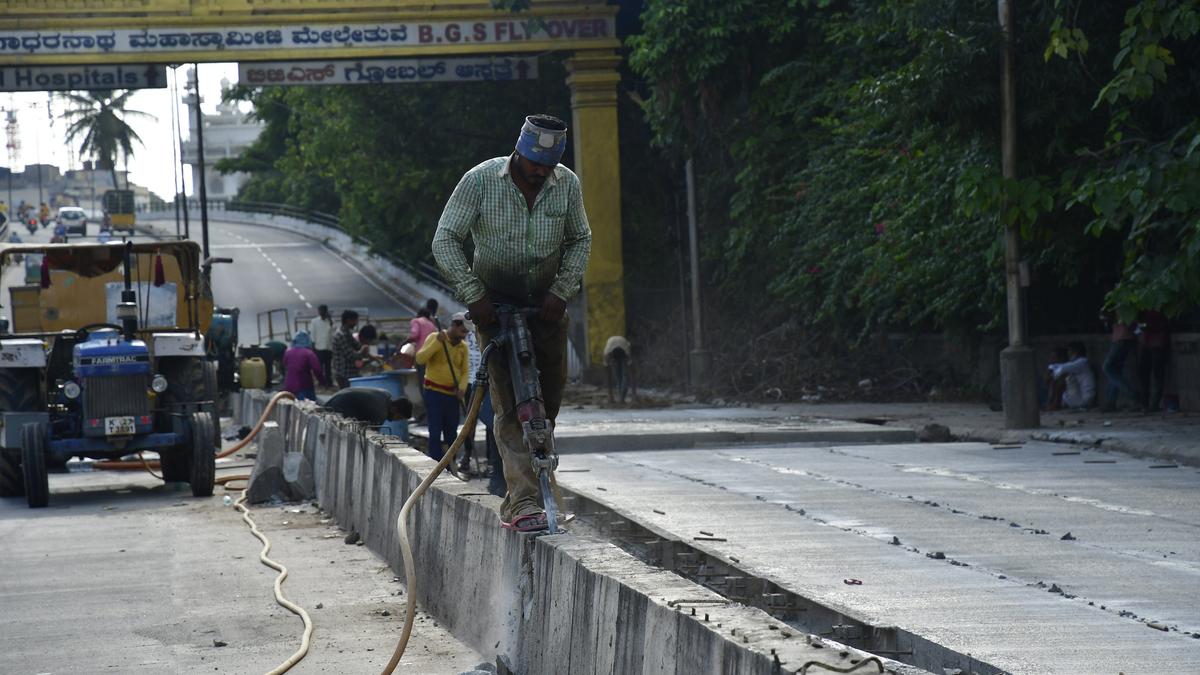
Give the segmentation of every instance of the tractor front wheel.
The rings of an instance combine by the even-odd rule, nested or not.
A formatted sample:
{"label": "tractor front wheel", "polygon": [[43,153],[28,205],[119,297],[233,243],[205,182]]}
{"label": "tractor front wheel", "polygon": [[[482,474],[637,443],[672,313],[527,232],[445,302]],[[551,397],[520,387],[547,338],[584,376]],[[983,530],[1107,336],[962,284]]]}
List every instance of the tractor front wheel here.
{"label": "tractor front wheel", "polygon": [[212,495],[214,491],[216,453],[213,448],[213,425],[211,414],[207,412],[192,413],[190,421],[191,436],[189,481],[191,485],[193,497],[207,497]]}

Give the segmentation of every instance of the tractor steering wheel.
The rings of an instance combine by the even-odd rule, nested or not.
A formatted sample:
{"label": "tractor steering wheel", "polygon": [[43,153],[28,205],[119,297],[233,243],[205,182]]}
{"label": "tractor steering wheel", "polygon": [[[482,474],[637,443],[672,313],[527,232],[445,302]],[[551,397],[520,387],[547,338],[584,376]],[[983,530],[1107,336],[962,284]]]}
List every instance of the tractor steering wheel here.
{"label": "tractor steering wheel", "polygon": [[116,324],[101,322],[103,323],[92,323],[79,328],[75,330],[77,341],[82,342],[86,341],[88,334],[95,329],[106,328],[111,328],[117,330],[119,334],[124,331],[124,327]]}

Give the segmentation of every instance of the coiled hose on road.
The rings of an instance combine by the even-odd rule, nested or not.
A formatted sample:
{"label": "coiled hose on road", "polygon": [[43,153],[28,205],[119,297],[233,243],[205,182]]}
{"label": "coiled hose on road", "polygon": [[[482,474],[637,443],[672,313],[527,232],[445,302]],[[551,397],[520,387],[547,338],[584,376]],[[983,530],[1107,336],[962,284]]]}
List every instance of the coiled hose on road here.
{"label": "coiled hose on road", "polygon": [[[286,660],[267,673],[267,675],[282,675],[302,660],[310,649],[313,626],[311,618],[305,610],[283,596],[282,585],[288,575],[287,567],[268,557],[271,547],[270,539],[259,530],[245,505],[248,487],[241,489],[241,494],[234,506],[241,512],[243,521],[250,527],[251,532],[263,545],[258,557],[261,563],[279,572],[274,582],[273,590],[275,599],[278,604],[301,618],[304,624],[304,630],[299,648]],[[264,426],[277,404],[283,400],[295,400],[294,394],[282,390],[272,396],[256,424],[246,436],[233,446],[218,453],[217,458],[227,457],[241,450],[251,443]],[[160,462],[144,460],[139,452],[139,461],[104,461],[95,463],[93,468],[122,470],[143,469],[159,478],[151,469],[160,467]],[[248,480],[250,475],[231,475],[221,477],[215,481],[229,491],[228,483],[237,480]]]}
{"label": "coiled hose on road", "polygon": [[[391,675],[397,667],[407,647],[415,621],[417,580],[413,555],[407,527],[408,516],[419,499],[455,458],[476,423],[486,388],[486,379],[483,386],[476,386],[462,427],[457,437],[430,474],[426,476],[405,502],[397,519],[397,527],[406,576],[406,610],[402,633],[391,658],[383,670],[383,675]],[[301,660],[308,652],[312,631],[311,619],[305,611],[282,596],[281,585],[287,576],[287,568],[266,557],[270,547],[269,539],[258,530],[244,504],[246,493],[245,488],[236,503],[253,534],[265,544],[259,556],[262,563],[280,572],[275,582],[274,590],[277,603],[301,617],[306,625],[300,649],[268,675],[277,675],[285,672]],[[271,398],[256,424],[247,436],[233,446],[217,454],[220,459],[233,454],[250,444],[262,428],[279,401],[295,398],[290,392],[278,392]],[[116,469],[120,470],[157,468],[158,461],[99,461],[93,466],[98,469]],[[223,484],[230,481],[249,479],[246,475],[220,477],[217,482]]]}

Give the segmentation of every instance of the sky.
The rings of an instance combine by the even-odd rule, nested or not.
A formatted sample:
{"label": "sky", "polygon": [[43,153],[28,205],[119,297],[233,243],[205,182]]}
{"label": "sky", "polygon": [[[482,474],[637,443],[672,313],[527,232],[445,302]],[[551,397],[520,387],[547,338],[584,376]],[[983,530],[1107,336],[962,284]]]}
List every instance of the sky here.
{"label": "sky", "polygon": [[[18,93],[0,93],[0,108],[16,110],[20,129],[20,153],[14,168],[20,172],[24,165],[40,163],[56,165],[62,170],[82,168],[82,161],[78,156],[78,140],[69,149],[65,140],[67,122],[62,115],[66,105],[57,95],[50,95],[49,108],[53,118],[47,114],[48,92],[22,92]],[[142,147],[135,144],[135,151],[129,165],[132,183],[145,186],[164,199],[170,199],[176,174],[172,150],[171,113],[172,98],[169,89],[142,89],[132,96],[128,108],[152,114],[157,120],[132,118],[127,120],[143,141]],[[203,112],[214,113],[220,100],[220,81],[224,76],[234,85],[237,81],[237,64],[233,63],[199,64],[199,75]],[[188,136],[187,107],[176,100],[184,139]],[[180,94],[182,98],[187,66],[177,70]],[[9,158],[5,148],[0,145],[0,166],[9,166]],[[3,117],[0,117],[0,133],[7,142]],[[192,194],[190,171],[186,181],[186,192]],[[242,110],[249,110],[248,105],[243,103]],[[172,76],[168,67],[168,80]]]}

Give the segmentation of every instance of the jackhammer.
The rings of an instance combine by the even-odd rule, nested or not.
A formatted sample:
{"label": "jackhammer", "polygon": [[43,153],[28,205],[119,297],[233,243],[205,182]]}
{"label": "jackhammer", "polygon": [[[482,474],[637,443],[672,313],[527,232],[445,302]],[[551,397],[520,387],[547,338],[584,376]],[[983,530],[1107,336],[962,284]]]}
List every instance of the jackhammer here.
{"label": "jackhammer", "polygon": [[495,304],[500,328],[497,334],[482,350],[480,364],[476,373],[474,390],[464,423],[455,440],[443,457],[406,500],[397,519],[397,527],[406,577],[406,612],[401,637],[391,658],[383,671],[383,675],[392,675],[405,652],[415,619],[416,577],[414,560],[408,534],[408,516],[419,498],[455,458],[476,422],[483,398],[489,384],[488,364],[494,350],[507,349],[516,414],[522,425],[524,445],[530,454],[530,460],[538,476],[542,501],[548,524],[548,535],[566,532],[558,526],[558,506],[554,494],[553,471],[558,467],[558,457],[554,451],[553,427],[546,414],[527,318],[538,314],[541,309],[504,304]]}

